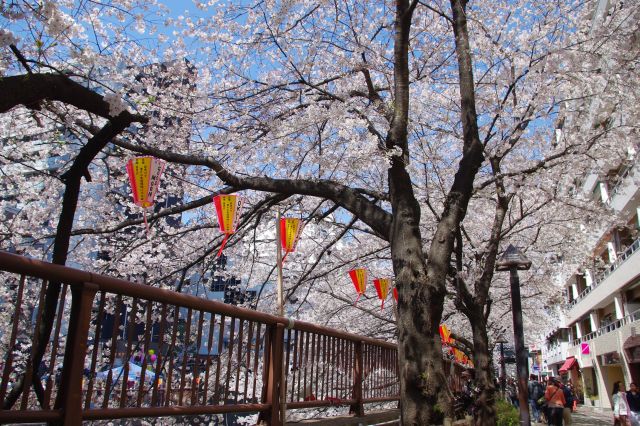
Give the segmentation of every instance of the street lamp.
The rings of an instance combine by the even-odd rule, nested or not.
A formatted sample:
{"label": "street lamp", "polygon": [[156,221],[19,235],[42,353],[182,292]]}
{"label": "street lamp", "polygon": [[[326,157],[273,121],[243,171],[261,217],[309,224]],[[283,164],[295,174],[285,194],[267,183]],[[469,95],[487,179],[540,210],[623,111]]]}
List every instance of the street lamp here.
{"label": "street lamp", "polygon": [[502,398],[505,398],[506,382],[506,372],[504,354],[504,345],[507,341],[501,333],[496,341],[496,343],[500,345],[500,376],[499,378],[500,382],[500,386]]}
{"label": "street lamp", "polygon": [[524,342],[522,311],[518,270],[528,270],[531,266],[531,261],[526,258],[520,250],[510,244],[502,256],[496,263],[496,271],[509,271],[513,321],[514,337],[516,356],[516,367],[518,383],[518,391],[520,415],[520,424],[526,426],[530,426],[530,422],[527,381],[528,377],[528,364],[527,353],[525,349]]}

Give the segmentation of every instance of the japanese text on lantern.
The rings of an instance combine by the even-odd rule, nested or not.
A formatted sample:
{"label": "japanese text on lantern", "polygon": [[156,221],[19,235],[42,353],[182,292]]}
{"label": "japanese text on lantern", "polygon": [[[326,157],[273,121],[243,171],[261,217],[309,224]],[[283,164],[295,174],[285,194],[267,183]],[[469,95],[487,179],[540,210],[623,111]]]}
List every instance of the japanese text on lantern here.
{"label": "japanese text on lantern", "polygon": [[214,197],[214,201],[216,209],[220,231],[226,234],[234,233],[237,220],[238,208],[238,195],[219,195]]}
{"label": "japanese text on lantern", "polygon": [[297,218],[280,218],[280,228],[281,242],[282,246],[285,251],[285,257],[289,253],[294,251],[299,236],[301,231],[301,220]]}

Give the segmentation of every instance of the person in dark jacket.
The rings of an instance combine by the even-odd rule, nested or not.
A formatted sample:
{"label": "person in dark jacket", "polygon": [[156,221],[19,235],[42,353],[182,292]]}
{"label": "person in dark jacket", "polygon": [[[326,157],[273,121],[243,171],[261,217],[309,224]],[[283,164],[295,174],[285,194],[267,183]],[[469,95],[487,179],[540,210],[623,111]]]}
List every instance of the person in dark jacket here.
{"label": "person in dark jacket", "polygon": [[636,384],[637,383],[630,383],[629,389],[626,393],[627,400],[629,404],[631,426],[640,426],[640,392]]}
{"label": "person in dark jacket", "polygon": [[541,415],[540,410],[537,400],[544,396],[545,390],[544,386],[537,380],[537,376],[531,373],[528,385],[529,404],[530,403],[532,417],[535,422],[540,422]]}
{"label": "person in dark jacket", "polygon": [[570,388],[561,382],[558,383],[564,395],[565,399],[565,403],[562,416],[563,418],[563,425],[567,426],[572,424],[572,417],[571,415],[574,398],[573,393]]}

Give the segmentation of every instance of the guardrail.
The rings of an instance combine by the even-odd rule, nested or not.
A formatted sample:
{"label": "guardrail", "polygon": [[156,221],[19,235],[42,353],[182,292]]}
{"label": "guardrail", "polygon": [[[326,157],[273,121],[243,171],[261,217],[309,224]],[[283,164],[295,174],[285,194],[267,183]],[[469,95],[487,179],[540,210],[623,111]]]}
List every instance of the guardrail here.
{"label": "guardrail", "polygon": [[[79,425],[85,420],[235,413],[259,413],[260,420],[272,425],[283,424],[280,411],[282,385],[287,410],[334,405],[349,406],[356,415],[364,415],[363,403],[399,400],[397,345],[308,323],[296,321],[222,303],[39,261],[0,251],[0,276],[5,284],[0,290],[0,320],[11,327],[0,332],[0,375],[0,403],[0,423],[61,422],[67,425]],[[62,285],[48,345],[42,362],[34,367],[32,348],[37,346],[37,332],[42,324],[42,307],[48,287]],[[9,396],[22,380],[25,390],[11,404]],[[281,378],[284,365],[284,384]]]}
{"label": "guardrail", "polygon": [[626,178],[631,174],[634,169],[636,165],[640,164],[640,156],[635,155],[637,156],[629,162],[620,172],[617,177],[617,182],[610,191],[609,204],[611,204],[614,196],[618,193],[625,183]]}
{"label": "guardrail", "polygon": [[630,314],[629,314],[622,318],[614,321],[602,327],[579,338],[572,341],[572,345],[575,346],[588,341],[609,333],[626,325],[640,320],[640,310],[637,310]]}
{"label": "guardrail", "polygon": [[593,281],[591,286],[587,286],[576,298],[569,303],[569,309],[582,300],[592,291],[597,287],[610,275],[617,269],[630,257],[637,251],[640,249],[640,238],[637,238],[630,246],[625,249],[625,251],[619,254],[615,262],[607,266],[605,270],[597,274]]}

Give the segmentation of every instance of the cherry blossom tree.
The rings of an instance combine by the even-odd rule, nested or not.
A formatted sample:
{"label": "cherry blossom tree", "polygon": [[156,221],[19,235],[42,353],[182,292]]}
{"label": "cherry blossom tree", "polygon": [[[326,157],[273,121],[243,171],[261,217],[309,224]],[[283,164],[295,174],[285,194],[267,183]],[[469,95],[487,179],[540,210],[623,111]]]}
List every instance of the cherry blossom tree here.
{"label": "cherry blossom tree", "polygon": [[[558,141],[553,126],[565,100],[576,95],[573,68],[586,55],[597,56],[598,39],[618,40],[615,32],[592,35],[579,31],[579,24],[590,11],[579,2],[546,3],[498,0],[490,2],[397,0],[393,2],[212,2],[180,16],[161,21],[164,8],[151,2],[28,2],[3,5],[2,15],[11,24],[0,27],[0,119],[4,123],[2,154],[5,166],[21,161],[36,173],[20,171],[1,182],[11,196],[1,201],[15,213],[2,223],[3,246],[40,256],[51,251],[54,263],[76,262],[96,270],[135,277],[182,289],[188,277],[209,270],[222,237],[211,219],[210,195],[243,191],[247,206],[238,231],[225,250],[246,283],[265,284],[272,278],[273,211],[276,207],[309,220],[297,253],[287,260],[287,297],[290,314],[381,337],[396,336],[399,343],[403,424],[429,424],[435,404],[449,405],[438,328],[445,308],[462,311],[471,322],[469,337],[487,408],[480,420],[491,422],[493,395],[489,350],[490,330],[504,312],[497,308],[506,288],[492,274],[502,239],[516,240],[544,259],[546,247],[557,251],[559,229],[572,230],[566,223],[584,214],[577,205],[569,217],[548,220],[568,205],[560,194],[571,183],[558,177],[587,168],[587,159],[616,145],[601,132]],[[129,201],[123,169],[125,158],[140,152],[170,161],[158,204],[166,204],[150,217],[150,239],[141,235],[141,219]],[[397,336],[391,312],[379,313],[372,298],[351,309],[344,272],[355,265],[365,265],[377,276],[393,274],[398,291]],[[34,159],[57,159],[56,168],[32,167]],[[273,294],[267,287],[259,302],[262,309],[270,309]],[[28,140],[46,141],[45,149],[33,150]],[[55,285],[47,296],[47,305],[55,309]],[[617,69],[631,60],[623,54],[611,67]],[[593,75],[584,71],[581,78],[592,83]],[[356,321],[364,311],[370,322]],[[59,215],[57,225],[47,220]]]}

